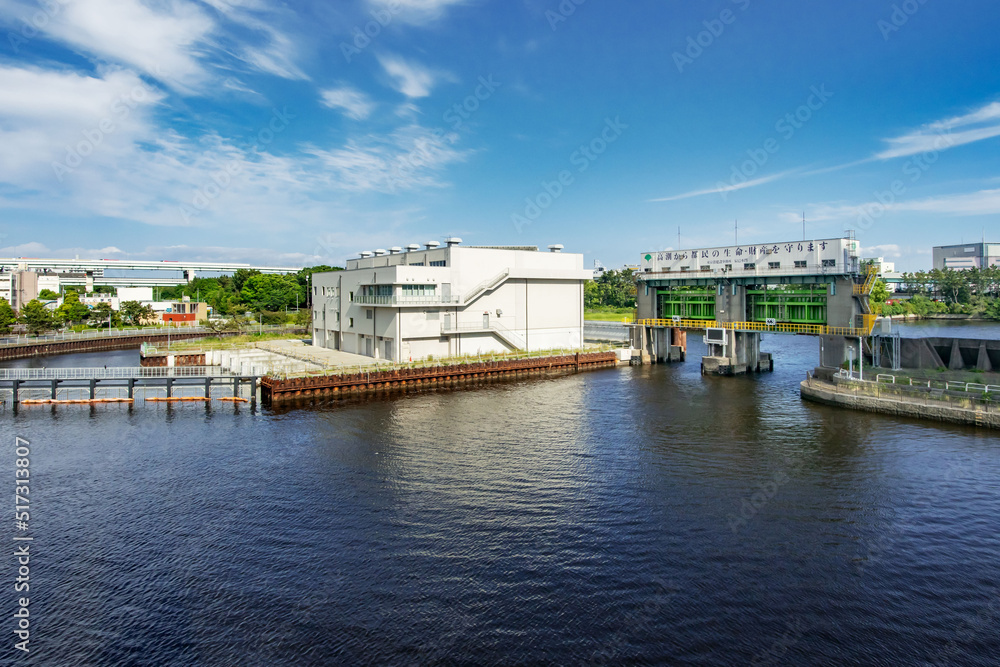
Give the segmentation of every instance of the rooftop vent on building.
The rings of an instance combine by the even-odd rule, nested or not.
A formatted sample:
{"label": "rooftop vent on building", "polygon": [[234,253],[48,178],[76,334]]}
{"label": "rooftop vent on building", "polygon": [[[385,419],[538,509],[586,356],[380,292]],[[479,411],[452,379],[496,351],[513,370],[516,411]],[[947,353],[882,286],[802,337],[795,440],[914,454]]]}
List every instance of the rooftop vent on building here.
{"label": "rooftop vent on building", "polygon": [[457,237],[451,237],[446,239],[447,247],[453,247],[458,245],[462,243],[462,239]]}
{"label": "rooftop vent on building", "polygon": [[379,248],[381,249],[376,249],[374,252],[375,256],[381,256],[389,254],[387,250],[383,249]]}
{"label": "rooftop vent on building", "polygon": [[403,252],[403,248],[398,246],[394,246],[389,249],[390,254],[399,254]]}
{"label": "rooftop vent on building", "polygon": [[434,249],[440,246],[440,243],[436,241],[429,241],[424,244],[427,250],[428,249],[429,250]]}
{"label": "rooftop vent on building", "polygon": [[552,244],[554,245],[549,245],[548,248],[550,252],[557,253],[561,252],[565,245],[561,244]]}
{"label": "rooftop vent on building", "polygon": [[374,254],[370,251],[363,251],[359,253],[359,254],[361,258],[368,258],[372,256]]}
{"label": "rooftop vent on building", "polygon": [[420,245],[418,244],[409,244],[405,247],[408,252],[412,252],[416,251],[420,249]]}

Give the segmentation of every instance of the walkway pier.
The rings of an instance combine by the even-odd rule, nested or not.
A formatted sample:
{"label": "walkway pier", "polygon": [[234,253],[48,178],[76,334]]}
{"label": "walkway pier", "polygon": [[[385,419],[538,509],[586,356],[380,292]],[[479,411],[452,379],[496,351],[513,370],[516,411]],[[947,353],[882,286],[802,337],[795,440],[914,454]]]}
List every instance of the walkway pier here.
{"label": "walkway pier", "polygon": [[131,402],[137,395],[147,400],[212,400],[213,389],[218,389],[216,398],[231,400],[249,392],[248,401],[255,404],[258,377],[233,374],[216,367],[187,367],[165,368],[113,367],[104,368],[0,369],[0,396],[15,407],[26,402]]}

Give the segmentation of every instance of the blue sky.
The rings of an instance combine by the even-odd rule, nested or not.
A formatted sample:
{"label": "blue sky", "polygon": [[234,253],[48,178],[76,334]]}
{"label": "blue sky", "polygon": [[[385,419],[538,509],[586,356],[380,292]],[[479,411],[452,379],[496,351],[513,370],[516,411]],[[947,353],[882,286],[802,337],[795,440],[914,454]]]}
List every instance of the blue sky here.
{"label": "blue sky", "polygon": [[0,256],[62,256],[249,261],[275,265],[341,263],[357,251],[460,236],[469,244],[562,244],[610,266],[636,262],[641,252],[678,246],[690,247],[731,243],[737,219],[741,243],[799,239],[803,212],[811,238],[836,237],[853,228],[869,254],[882,254],[905,270],[929,268],[931,246],[1000,237],[1000,6],[992,2],[842,0],[838,2],[533,0],[373,0],[282,4],[251,0],[0,0]]}

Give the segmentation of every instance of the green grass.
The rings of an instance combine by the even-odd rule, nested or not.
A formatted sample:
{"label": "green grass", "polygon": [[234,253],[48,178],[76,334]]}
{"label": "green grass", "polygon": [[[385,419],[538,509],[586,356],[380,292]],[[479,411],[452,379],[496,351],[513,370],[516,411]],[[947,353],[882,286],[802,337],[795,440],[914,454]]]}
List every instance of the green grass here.
{"label": "green grass", "polygon": [[[529,352],[490,353],[479,355],[468,354],[459,356],[437,357],[430,356],[425,359],[412,362],[391,362],[381,361],[361,368],[362,372],[373,372],[403,369],[457,366],[482,362],[505,361],[532,358],[601,352],[606,352],[616,349],[616,345],[606,344],[604,345],[592,345],[582,349],[558,349],[540,350]],[[321,370],[292,373],[288,376],[300,377],[305,376],[350,374],[356,372],[357,366],[346,365],[333,367]]]}
{"label": "green grass", "polygon": [[[239,347],[250,343],[274,340],[303,339],[303,334],[273,332],[260,334],[253,333],[236,336],[218,337],[208,337],[204,338],[171,342],[169,350],[174,352],[199,351],[209,349],[227,349]],[[153,345],[160,352],[167,351],[166,344],[158,343]]]}
{"label": "green grass", "polygon": [[597,307],[595,308],[589,308],[585,309],[585,320],[597,321],[622,322],[625,317],[630,319],[634,316],[635,308]]}

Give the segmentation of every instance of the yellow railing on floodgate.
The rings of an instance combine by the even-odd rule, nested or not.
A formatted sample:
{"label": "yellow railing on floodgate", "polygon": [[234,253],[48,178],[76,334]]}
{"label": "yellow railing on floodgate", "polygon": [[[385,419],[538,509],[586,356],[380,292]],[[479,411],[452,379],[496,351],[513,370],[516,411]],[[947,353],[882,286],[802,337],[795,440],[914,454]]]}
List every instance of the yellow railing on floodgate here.
{"label": "yellow railing on floodgate", "polygon": [[672,327],[686,329],[696,329],[719,328],[740,331],[748,331],[778,333],[818,335],[870,336],[875,323],[876,315],[866,313],[863,317],[863,328],[847,327],[837,327],[824,325],[785,323],[778,323],[771,325],[761,322],[722,322],[703,320],[643,319],[638,321],[639,326],[666,327]]}

